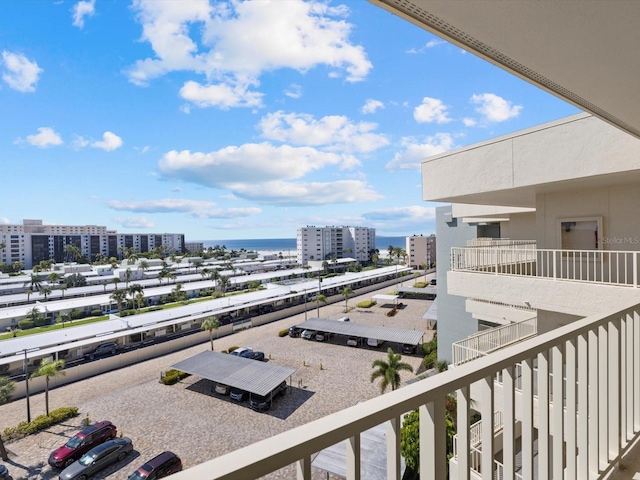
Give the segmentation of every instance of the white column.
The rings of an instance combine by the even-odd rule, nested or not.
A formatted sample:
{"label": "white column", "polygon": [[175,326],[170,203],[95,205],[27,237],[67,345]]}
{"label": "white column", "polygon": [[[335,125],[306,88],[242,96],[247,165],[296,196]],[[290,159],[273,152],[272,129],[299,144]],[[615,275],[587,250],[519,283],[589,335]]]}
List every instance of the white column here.
{"label": "white column", "polygon": [[549,355],[548,350],[537,354],[537,362],[538,410],[538,474],[540,478],[551,478],[550,464],[549,460],[551,453],[549,443],[549,410],[550,406],[549,387]]}
{"label": "white column", "polygon": [[400,448],[400,417],[394,417],[387,422],[387,479],[392,480],[401,480]]}
{"label": "white column", "polygon": [[617,458],[621,449],[621,390],[622,388],[620,374],[621,353],[620,318],[608,322],[608,395],[609,399],[608,410],[608,460],[612,461]]}
{"label": "white column", "polygon": [[469,429],[470,391],[469,385],[457,390],[456,400],[457,398],[457,442],[458,480],[469,480],[470,476],[469,453],[470,453],[469,434]]}
{"label": "white column", "polygon": [[495,469],[493,440],[494,436],[494,393],[493,389],[494,383],[494,376],[488,376],[478,382],[481,389],[481,403],[480,407],[482,420],[481,447],[481,472],[483,480],[494,480],[493,473]]}
{"label": "white column", "polygon": [[421,448],[420,455],[420,476],[426,480],[444,480],[447,473],[445,411],[445,399],[443,397],[420,407],[420,444],[430,446],[427,448]]}
{"label": "white column", "polygon": [[346,455],[347,463],[346,462],[347,470],[347,480],[361,480],[361,471],[360,467],[361,463],[361,443],[360,434],[356,434],[354,437],[350,437],[347,441],[346,449],[347,449]]}
{"label": "white column", "polygon": [[576,361],[576,340],[573,339],[566,342],[565,349],[566,381],[566,430],[565,434],[567,454],[566,457],[566,480],[576,480],[577,458],[578,454],[577,445],[577,419],[578,409],[576,392],[577,388]]}
{"label": "white column", "polygon": [[[563,355],[563,350],[561,345],[552,347],[553,389],[553,411],[551,425],[551,432],[553,441],[552,462],[553,474],[551,478],[560,479],[564,477],[564,408],[563,404],[564,400]],[[571,455],[575,462],[575,448]],[[575,390],[575,380],[571,385]],[[569,372],[567,366],[567,385]],[[567,409],[568,407],[568,398],[567,400]],[[575,376],[575,371],[572,375]]]}
{"label": "white column", "polygon": [[599,419],[598,462],[598,469],[603,470],[607,467],[608,461],[608,421],[609,417],[608,410],[608,399],[609,395],[608,388],[609,385],[608,380],[608,339],[606,326],[598,326],[598,368],[599,386],[598,411],[597,418]]}
{"label": "white column", "polygon": [[634,347],[633,352],[633,399],[634,397],[633,406],[633,427],[634,431],[640,431],[640,315],[638,311],[634,311],[633,316],[633,343]]}
{"label": "white column", "polygon": [[514,366],[503,369],[503,468],[503,480],[515,480],[515,405]]}
{"label": "white column", "polygon": [[589,452],[589,412],[588,408],[589,386],[589,363],[588,340],[586,333],[578,336],[578,358],[577,362],[578,370],[577,389],[578,412],[577,435],[578,440],[577,475],[577,479],[587,479],[589,466],[588,458]]}
{"label": "white column", "polygon": [[589,445],[589,478],[595,478],[599,470],[599,454],[600,424],[598,416],[599,412],[599,386],[599,351],[598,328],[589,331],[588,336],[589,386],[588,404],[589,416],[589,430],[588,434],[589,440],[588,447]]}
{"label": "white column", "polygon": [[533,360],[530,358],[525,360],[521,363],[522,369],[522,467],[521,474],[523,479],[533,479],[533,435],[534,431],[533,418]]}

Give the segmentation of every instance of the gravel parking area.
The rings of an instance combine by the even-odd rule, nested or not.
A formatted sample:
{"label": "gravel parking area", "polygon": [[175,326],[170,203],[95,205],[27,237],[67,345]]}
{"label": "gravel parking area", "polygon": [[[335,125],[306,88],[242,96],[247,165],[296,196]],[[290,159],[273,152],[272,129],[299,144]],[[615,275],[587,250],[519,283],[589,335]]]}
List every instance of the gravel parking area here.
{"label": "gravel parking area", "polygon": [[[91,421],[111,420],[122,434],[132,438],[135,452],[122,463],[105,470],[95,478],[124,479],[146,460],[165,450],[171,450],[180,456],[186,468],[379,395],[379,386],[369,381],[372,360],[386,356],[386,344],[377,349],[346,347],[344,338],[325,343],[278,336],[279,331],[304,320],[303,313],[276,322],[242,331],[215,341],[215,349],[219,351],[237,345],[263,351],[270,362],[297,369],[287,394],[276,402],[270,411],[263,413],[254,412],[248,406],[212,392],[213,383],[192,375],[174,386],[165,386],[159,382],[160,373],[171,365],[209,348],[209,342],[155,359],[58,388],[50,392],[50,408],[78,406],[81,416],[46,431],[6,445],[10,453],[10,461],[6,463],[14,479],[56,479],[58,474],[47,465],[48,454],[79,429],[82,419],[87,415]],[[428,330],[422,316],[431,304],[428,300],[402,299],[404,306],[393,318],[385,316],[391,306],[377,305],[367,310],[354,308],[348,314],[352,322],[425,330],[425,342],[432,338],[433,332]],[[26,419],[26,403],[24,399],[0,407],[0,430]],[[345,301],[320,307],[320,317],[336,319],[345,315]],[[34,417],[44,412],[44,394],[31,396],[31,412]],[[290,467],[266,477],[272,479],[295,478],[294,469]],[[377,293],[390,293],[391,288],[348,299],[349,308]],[[402,359],[418,370],[421,357],[404,355]],[[316,317],[315,303],[307,313],[308,318]],[[315,470],[313,478],[327,478],[325,473]],[[402,371],[402,377],[405,381],[415,375]]]}

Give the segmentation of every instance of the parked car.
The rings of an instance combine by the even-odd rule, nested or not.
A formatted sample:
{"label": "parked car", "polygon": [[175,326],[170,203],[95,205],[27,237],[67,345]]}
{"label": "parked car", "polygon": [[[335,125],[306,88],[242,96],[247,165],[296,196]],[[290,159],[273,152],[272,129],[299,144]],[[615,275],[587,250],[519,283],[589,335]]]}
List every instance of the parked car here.
{"label": "parked car", "polygon": [[277,398],[285,395],[287,388],[286,382],[282,382],[279,386],[266,396],[252,395],[250,401],[250,406],[253,410],[258,411],[265,411],[270,409],[272,402]]}
{"label": "parked car", "polygon": [[357,347],[359,346],[360,342],[358,338],[356,337],[349,337],[346,342],[348,346]]}
{"label": "parked car", "polygon": [[166,477],[182,470],[182,463],[180,458],[174,453],[170,451],[165,451],[144,464],[128,477],[128,480],[155,480]]}
{"label": "parked car", "polygon": [[330,334],[325,332],[317,332],[315,336],[316,341],[318,341],[322,342],[327,340],[330,338]]}
{"label": "parked car", "polygon": [[113,355],[115,354],[118,348],[118,344],[115,342],[108,342],[99,345],[93,350],[86,354],[85,356],[92,360],[95,358],[103,357]]}
{"label": "parked car", "polygon": [[267,304],[259,307],[258,312],[260,314],[265,314],[270,313],[274,311],[273,305]]}
{"label": "parked car", "polygon": [[245,391],[237,388],[232,388],[230,392],[230,398],[231,398],[239,402],[241,402],[247,399],[248,397],[248,392]]}
{"label": "parked car", "polygon": [[311,330],[305,330],[301,333],[300,337],[304,339],[310,340],[315,336],[315,332]]}
{"label": "parked car", "polygon": [[337,321],[346,322],[350,322],[350,321],[349,317],[344,316],[346,317],[342,317],[337,320]]}
{"label": "parked car", "polygon": [[437,284],[437,280],[438,279],[434,278],[430,280],[430,285],[436,286]]}
{"label": "parked car", "polygon": [[224,395],[228,395],[230,392],[230,388],[228,385],[220,384],[222,383],[217,383],[215,387],[215,392]]}
{"label": "parked car", "polygon": [[251,352],[252,350],[251,348],[243,347],[239,347],[231,352],[230,354],[236,356],[240,356],[244,353],[247,352]]}
{"label": "parked car", "polygon": [[416,350],[416,346],[415,345],[407,344],[403,344],[402,347],[402,353],[409,354],[414,354]]}
{"label": "parked car", "polygon": [[116,427],[109,421],[102,421],[86,427],[72,437],[62,446],[51,452],[48,462],[52,467],[61,469],[66,467],[78,460],[81,456],[96,446],[116,437],[117,431]]}
{"label": "parked car", "polygon": [[0,480],[8,480],[11,478],[7,467],[3,465],[0,465]]}
{"label": "parked car", "polygon": [[248,351],[250,352],[245,352],[240,355],[241,357],[250,359],[255,360],[262,361],[266,358],[264,352],[258,351]]}
{"label": "parked car", "polygon": [[296,326],[291,326],[289,329],[289,336],[292,337],[299,337],[302,331],[303,330]]}
{"label": "parked car", "polygon": [[378,347],[384,343],[384,341],[382,340],[372,338],[368,338],[367,340],[367,344],[368,346],[377,348]]}
{"label": "parked car", "polygon": [[126,437],[109,440],[93,448],[86,453],[78,460],[67,467],[60,473],[59,480],[85,480],[89,478],[97,472],[117,462],[122,462],[133,449],[132,440]]}

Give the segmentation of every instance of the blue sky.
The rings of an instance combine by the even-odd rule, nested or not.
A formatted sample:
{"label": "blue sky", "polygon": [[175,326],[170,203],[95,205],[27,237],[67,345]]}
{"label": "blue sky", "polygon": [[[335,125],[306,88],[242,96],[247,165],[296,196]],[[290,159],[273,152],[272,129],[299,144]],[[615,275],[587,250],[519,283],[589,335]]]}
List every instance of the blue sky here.
{"label": "blue sky", "polygon": [[434,203],[421,200],[420,160],[425,157],[577,113],[572,106],[401,19],[363,0],[321,2],[290,0],[230,2],[199,0],[72,1],[4,0],[0,20],[0,108],[3,120],[0,132],[1,173],[0,192],[0,223],[21,223],[23,219],[41,219],[50,224],[98,224],[122,232],[185,233],[188,240],[295,237],[297,227],[309,225],[351,225],[375,227],[378,235],[388,236],[435,233]]}

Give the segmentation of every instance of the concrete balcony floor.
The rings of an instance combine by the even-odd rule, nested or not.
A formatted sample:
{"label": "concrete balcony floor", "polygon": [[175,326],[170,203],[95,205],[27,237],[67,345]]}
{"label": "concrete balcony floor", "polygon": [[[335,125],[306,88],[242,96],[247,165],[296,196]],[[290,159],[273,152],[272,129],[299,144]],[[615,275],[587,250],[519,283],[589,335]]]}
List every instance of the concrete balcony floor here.
{"label": "concrete balcony floor", "polygon": [[610,473],[605,478],[608,480],[640,480],[640,437],[629,448],[622,460],[621,465],[614,467]]}

